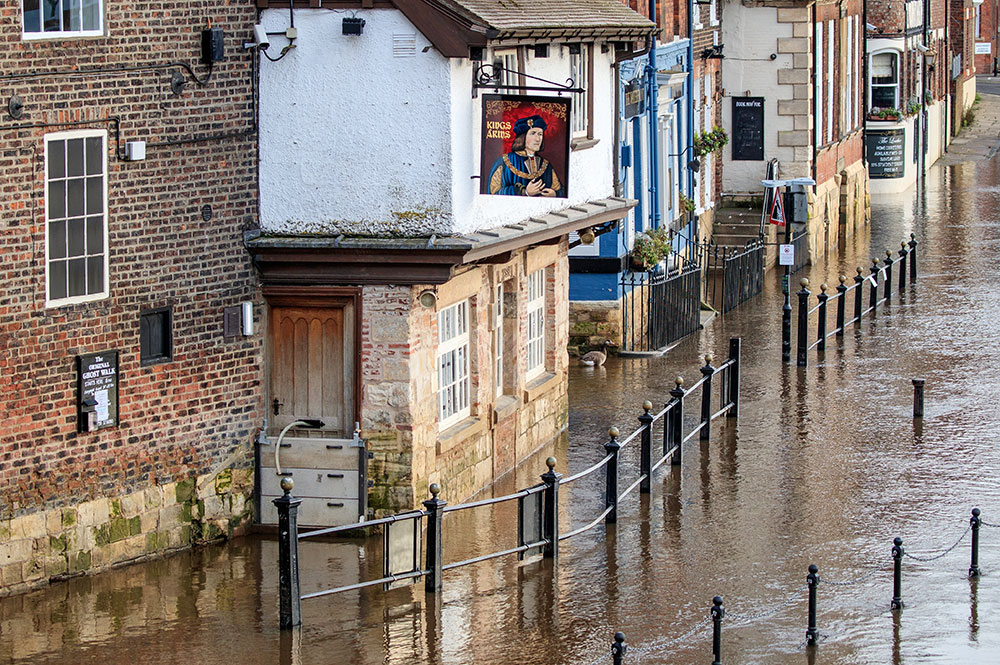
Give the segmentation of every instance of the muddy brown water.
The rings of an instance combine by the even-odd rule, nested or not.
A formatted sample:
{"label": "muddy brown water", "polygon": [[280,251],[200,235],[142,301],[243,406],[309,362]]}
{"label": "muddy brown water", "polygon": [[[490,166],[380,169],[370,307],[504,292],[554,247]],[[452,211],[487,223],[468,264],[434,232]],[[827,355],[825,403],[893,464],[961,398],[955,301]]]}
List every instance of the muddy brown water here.
{"label": "muddy brown water", "polygon": [[[0,663],[296,663],[539,665],[607,663],[613,632],[623,630],[630,646],[625,663],[711,663],[711,636],[705,624],[714,594],[726,600],[722,662],[735,664],[1000,663],[1000,529],[983,527],[980,557],[983,577],[969,581],[969,537],[936,562],[904,561],[902,612],[890,612],[892,537],[918,557],[941,553],[964,534],[973,505],[992,523],[1000,523],[1000,415],[996,406],[1000,390],[1000,165],[995,161],[932,170],[925,192],[877,199],[871,229],[848,241],[839,256],[794,276],[831,283],[914,232],[920,243],[919,283],[848,334],[804,370],[780,364],[780,294],[778,275],[768,274],[764,293],[660,358],[610,359],[604,368],[572,367],[570,431],[493,488],[497,496],[536,482],[548,454],[557,456],[561,473],[574,473],[601,459],[607,427],[633,430],[644,398],[661,405],[678,374],[694,382],[701,353],[725,357],[729,336],[743,336],[742,418],[716,427],[711,443],[689,442],[681,468],[662,467],[648,497],[631,494],[622,504],[617,526],[601,526],[562,543],[559,565],[510,557],[447,571],[439,598],[426,597],[420,584],[386,592],[370,589],[304,601],[302,629],[278,631],[274,541],[254,536],[0,600]],[[381,576],[381,541],[374,539],[301,544],[303,593]],[[516,509],[507,505],[449,514],[444,525],[446,563],[514,545]],[[562,531],[589,523],[602,509],[603,478],[598,473],[561,488]],[[820,567],[818,648],[806,649],[806,571],[811,562]],[[926,378],[926,416],[919,425],[911,418],[912,377]],[[638,452],[634,444],[623,450],[623,488],[635,478]]]}

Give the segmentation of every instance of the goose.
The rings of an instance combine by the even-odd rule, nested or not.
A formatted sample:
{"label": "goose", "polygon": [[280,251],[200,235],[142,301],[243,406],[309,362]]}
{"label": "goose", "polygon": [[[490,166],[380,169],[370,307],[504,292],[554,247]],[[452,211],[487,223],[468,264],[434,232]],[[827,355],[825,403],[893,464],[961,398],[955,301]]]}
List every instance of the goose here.
{"label": "goose", "polygon": [[607,348],[610,346],[618,346],[610,340],[605,340],[601,346],[601,350],[594,350],[587,353],[580,357],[580,363],[587,366],[598,366],[603,365],[607,357]]}

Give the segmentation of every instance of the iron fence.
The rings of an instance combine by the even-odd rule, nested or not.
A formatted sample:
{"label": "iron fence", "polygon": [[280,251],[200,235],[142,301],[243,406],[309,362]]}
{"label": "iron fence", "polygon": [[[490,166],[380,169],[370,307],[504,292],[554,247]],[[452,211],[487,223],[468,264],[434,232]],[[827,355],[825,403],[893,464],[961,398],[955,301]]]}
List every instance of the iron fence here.
{"label": "iron fence", "polygon": [[[647,399],[638,418],[640,427],[620,441],[618,428],[609,429],[609,439],[602,444],[605,456],[588,468],[565,478],[554,470],[556,459],[550,456],[546,461],[548,469],[541,477],[541,483],[509,495],[450,506],[439,497],[440,486],[430,485],[431,498],[423,502],[423,508],[371,521],[298,533],[297,508],[301,501],[290,494],[294,486],[290,478],[282,479],[283,496],[273,500],[279,515],[279,610],[282,629],[301,624],[301,601],[377,585],[390,586],[396,583],[423,578],[426,592],[433,593],[441,590],[444,571],[504,556],[538,554],[557,562],[560,542],[588,531],[601,523],[616,523],[620,503],[638,487],[640,493],[651,493],[653,475],[663,464],[681,465],[683,446],[695,436],[704,441],[710,439],[712,422],[721,417],[738,418],[740,386],[741,338],[730,339],[729,358],[718,367],[712,365],[713,357],[706,354],[699,381],[685,390],[683,379],[678,377],[662,410],[652,415],[653,404]],[[298,547],[299,541],[383,525],[383,577],[302,595],[299,582]],[[518,525],[515,546],[463,560],[443,562],[443,515],[503,503],[510,501],[518,501]],[[604,510],[589,523],[567,532],[559,530],[559,488],[604,470]],[[620,491],[622,449],[637,441],[640,448],[639,474],[624,491]],[[685,432],[685,406],[699,390],[698,425]],[[662,442],[654,452],[653,425],[662,421]],[[419,534],[426,534],[425,547],[421,547]]]}
{"label": "iron fence", "polygon": [[729,248],[710,244],[706,253],[707,259],[707,271],[705,300],[722,313],[728,312],[760,293],[763,287],[766,244],[758,237],[747,242],[743,247]]}
{"label": "iron fence", "polygon": [[632,272],[623,274],[620,282],[623,295],[622,318],[622,351],[652,352],[664,347],[696,331],[700,327],[701,261],[685,261],[675,270],[656,273]]}

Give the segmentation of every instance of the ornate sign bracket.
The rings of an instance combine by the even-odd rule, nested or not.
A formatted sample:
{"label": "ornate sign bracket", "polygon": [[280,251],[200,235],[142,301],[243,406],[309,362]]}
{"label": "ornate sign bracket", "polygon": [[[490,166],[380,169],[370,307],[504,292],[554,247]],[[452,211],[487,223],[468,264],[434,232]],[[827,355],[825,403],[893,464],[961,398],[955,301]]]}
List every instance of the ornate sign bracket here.
{"label": "ornate sign bracket", "polygon": [[[557,92],[560,96],[564,93],[581,93],[586,91],[582,88],[576,87],[573,78],[566,79],[566,83],[562,84],[513,70],[507,69],[498,64],[478,64],[473,74],[473,95],[479,90],[488,89],[498,92],[502,89],[510,91],[540,91]],[[512,74],[517,76],[547,84],[543,86],[537,85],[515,85],[499,82],[502,73]]]}

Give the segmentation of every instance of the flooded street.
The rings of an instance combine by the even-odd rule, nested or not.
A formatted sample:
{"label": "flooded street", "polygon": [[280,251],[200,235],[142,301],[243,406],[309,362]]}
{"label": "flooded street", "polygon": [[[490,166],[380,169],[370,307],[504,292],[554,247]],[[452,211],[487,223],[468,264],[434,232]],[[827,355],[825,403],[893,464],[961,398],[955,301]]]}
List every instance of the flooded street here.
{"label": "flooded street", "polygon": [[[707,622],[714,595],[725,597],[724,664],[991,663],[1000,651],[1000,528],[982,528],[979,581],[969,581],[969,534],[954,551],[933,562],[903,559],[903,611],[892,613],[892,538],[900,536],[908,552],[929,559],[964,536],[972,507],[979,506],[987,523],[1000,524],[1000,414],[994,405],[1000,395],[1000,163],[993,161],[932,169],[924,194],[877,198],[871,227],[848,241],[840,256],[797,273],[814,285],[836,282],[914,233],[919,243],[919,282],[837,341],[804,369],[780,364],[781,280],[774,270],[765,277],[765,292],[660,358],[611,358],[603,368],[571,367],[569,433],[523,465],[495,489],[498,496],[535,483],[551,453],[562,473],[575,473],[602,459],[609,425],[631,433],[646,398],[661,408],[677,374],[694,383],[703,352],[724,359],[731,336],[743,337],[741,418],[714,425],[712,441],[686,443],[682,467],[661,466],[648,497],[631,494],[620,507],[617,526],[600,526],[561,544],[558,569],[540,559],[520,563],[513,556],[447,571],[438,600],[425,596],[422,584],[384,592],[377,587],[304,601],[302,629],[283,633],[277,627],[276,543],[257,536],[57,585],[23,596],[0,599],[0,663],[292,663],[444,665],[584,665],[608,661],[612,634],[621,629],[630,647],[625,663],[711,663],[711,632]],[[381,576],[381,539],[301,544],[303,593]],[[516,503],[448,515],[444,527],[446,563],[516,545]],[[561,531],[584,526],[602,511],[602,473],[561,488]],[[805,648],[807,567],[819,565],[818,648]],[[922,424],[912,421],[912,377],[926,379],[926,414]],[[623,448],[623,489],[637,477],[638,446]]]}

